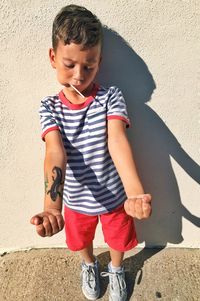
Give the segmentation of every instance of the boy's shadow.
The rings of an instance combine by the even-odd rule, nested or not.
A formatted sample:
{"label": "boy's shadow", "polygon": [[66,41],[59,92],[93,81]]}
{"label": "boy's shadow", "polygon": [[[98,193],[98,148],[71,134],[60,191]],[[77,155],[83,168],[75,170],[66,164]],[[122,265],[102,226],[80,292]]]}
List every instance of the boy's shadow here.
{"label": "boy's shadow", "polygon": [[[154,255],[161,251],[164,247],[162,248],[153,248],[155,249],[144,248],[136,254],[133,256],[126,258],[123,263],[126,273],[126,281],[128,294],[128,298],[127,298],[129,301],[133,293],[135,285],[139,285],[141,283],[143,274],[143,270],[144,262]],[[107,270],[107,266],[110,261],[110,254],[107,250],[107,252],[102,253],[99,255],[97,257],[100,263],[101,271],[103,271]],[[101,276],[101,297],[106,293],[108,284],[109,283],[108,278],[102,278]]]}
{"label": "boy's shadow", "polygon": [[[144,61],[138,56],[127,42],[115,32],[107,28],[104,28],[104,37],[103,58],[99,74],[97,79],[102,85],[106,86],[115,85],[121,88],[127,103],[129,115],[132,125],[128,132],[129,138],[133,148],[135,160],[139,171],[140,176],[146,192],[150,192],[153,197],[153,212],[150,219],[143,221],[136,221],[136,225],[138,237],[140,243],[144,242],[146,247],[159,247],[164,248],[168,243],[175,244],[181,243],[184,239],[182,235],[182,216],[199,228],[200,226],[200,218],[195,216],[195,212],[191,213],[182,203],[178,185],[171,162],[170,156],[186,171],[191,178],[200,184],[200,167],[182,148],[179,142],[164,122],[148,104],[156,86],[153,77]],[[154,254],[152,251],[150,257]]]}

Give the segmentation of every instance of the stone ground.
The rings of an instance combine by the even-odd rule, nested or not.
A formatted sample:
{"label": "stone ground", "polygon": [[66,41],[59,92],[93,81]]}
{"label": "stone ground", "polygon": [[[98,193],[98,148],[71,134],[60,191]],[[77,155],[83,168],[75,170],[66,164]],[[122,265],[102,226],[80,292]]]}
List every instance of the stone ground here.
{"label": "stone ground", "polygon": [[[82,295],[79,282],[80,272],[80,261],[79,256],[63,249],[33,249],[33,250],[0,255],[0,301],[83,301],[87,300]],[[200,301],[200,249],[137,249],[127,253],[124,262],[126,273],[128,289],[128,300],[137,301]],[[106,269],[107,264],[109,261],[109,254],[106,249],[96,249],[95,253],[100,261],[101,271]],[[103,301],[108,300],[108,278],[101,278],[101,288],[102,292],[99,301]]]}

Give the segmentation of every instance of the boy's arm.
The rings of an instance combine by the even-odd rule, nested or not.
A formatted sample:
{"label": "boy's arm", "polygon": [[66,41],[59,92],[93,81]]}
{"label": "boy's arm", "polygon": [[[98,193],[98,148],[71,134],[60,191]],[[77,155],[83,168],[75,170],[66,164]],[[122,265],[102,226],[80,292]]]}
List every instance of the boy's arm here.
{"label": "boy's arm", "polygon": [[124,206],[127,213],[128,214],[139,219],[149,217],[151,210],[150,201],[151,203],[151,196],[148,194],[144,194],[144,190],[138,175],[131,148],[126,134],[125,123],[120,120],[114,119],[112,120],[108,120],[108,147],[110,154],[118,172],[123,184],[127,197],[127,199]]}
{"label": "boy's arm", "polygon": [[31,219],[31,223],[36,226],[37,233],[41,236],[51,236],[55,234],[63,229],[64,223],[63,218],[61,213],[62,209],[62,200],[64,179],[65,175],[66,159],[66,154],[59,131],[52,131],[47,133],[45,137],[46,150],[44,164],[45,189],[44,204],[44,211],[36,215]]}

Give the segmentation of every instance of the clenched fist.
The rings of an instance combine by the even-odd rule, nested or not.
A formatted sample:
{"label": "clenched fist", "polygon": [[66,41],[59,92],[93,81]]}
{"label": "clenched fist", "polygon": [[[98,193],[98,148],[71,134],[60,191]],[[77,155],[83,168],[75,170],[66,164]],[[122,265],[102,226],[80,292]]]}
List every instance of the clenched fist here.
{"label": "clenched fist", "polygon": [[150,194],[141,194],[143,195],[138,195],[131,197],[130,197],[126,200],[124,204],[124,208],[127,214],[135,218],[140,219],[144,219],[148,218],[151,214],[152,210],[151,205],[151,199],[152,199]]}
{"label": "clenched fist", "polygon": [[48,210],[43,212],[36,215],[31,218],[30,223],[36,226],[36,230],[38,234],[39,235],[43,237],[49,236],[49,237],[57,233],[63,229],[64,225],[64,220],[62,215],[60,211],[56,209],[50,209]]}

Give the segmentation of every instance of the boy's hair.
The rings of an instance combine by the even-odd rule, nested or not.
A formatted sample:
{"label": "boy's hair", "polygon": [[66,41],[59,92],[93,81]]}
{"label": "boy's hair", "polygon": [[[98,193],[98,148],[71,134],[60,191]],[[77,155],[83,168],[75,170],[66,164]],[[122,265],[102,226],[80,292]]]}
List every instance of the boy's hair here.
{"label": "boy's hair", "polygon": [[103,32],[102,25],[99,19],[91,12],[85,8],[81,6],[73,5],[69,5],[62,8],[55,18],[53,23],[52,34],[52,45],[54,50],[56,50],[60,40],[65,44],[63,45],[69,44],[72,42],[76,44],[82,44],[84,49],[92,47],[100,43],[102,47],[103,39]]}

